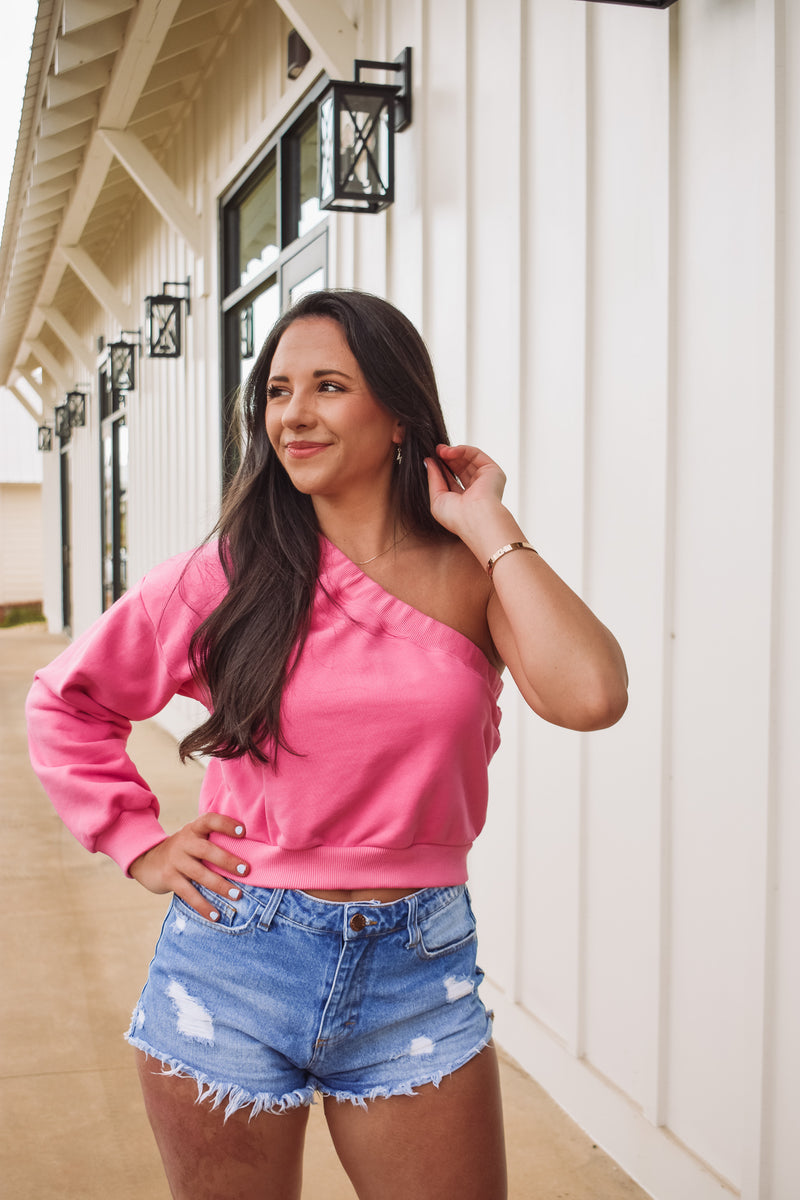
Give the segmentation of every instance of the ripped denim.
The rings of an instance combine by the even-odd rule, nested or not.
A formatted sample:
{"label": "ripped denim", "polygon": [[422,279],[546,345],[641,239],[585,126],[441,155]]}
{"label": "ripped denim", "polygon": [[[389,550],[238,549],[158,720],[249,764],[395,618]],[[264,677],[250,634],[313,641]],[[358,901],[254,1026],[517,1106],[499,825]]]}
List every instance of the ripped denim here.
{"label": "ripped denim", "polygon": [[127,1041],[161,1063],[161,1070],[196,1080],[199,1100],[225,1106],[225,1118],[241,1107],[252,1106],[251,1116],[311,1103],[316,1092],[360,1105],[379,1097],[410,1093],[427,1082],[436,1085],[482,1050],[491,1037],[491,1019],[477,993],[483,972],[476,965],[476,928],[466,886],[428,888],[392,903],[323,901],[298,891],[243,886],[240,900],[232,902],[206,892],[221,916],[213,925],[175,896],[165,920],[143,993],[133,1015]]}

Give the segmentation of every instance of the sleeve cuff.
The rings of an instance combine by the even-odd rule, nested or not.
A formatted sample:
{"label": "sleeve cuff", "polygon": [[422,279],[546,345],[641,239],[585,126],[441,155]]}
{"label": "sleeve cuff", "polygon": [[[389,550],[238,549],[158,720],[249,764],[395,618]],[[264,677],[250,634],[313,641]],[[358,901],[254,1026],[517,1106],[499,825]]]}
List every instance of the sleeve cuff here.
{"label": "sleeve cuff", "polygon": [[152,809],[125,810],[112,826],[96,839],[95,850],[105,854],[114,860],[127,876],[131,865],[136,859],[161,842],[168,836]]}

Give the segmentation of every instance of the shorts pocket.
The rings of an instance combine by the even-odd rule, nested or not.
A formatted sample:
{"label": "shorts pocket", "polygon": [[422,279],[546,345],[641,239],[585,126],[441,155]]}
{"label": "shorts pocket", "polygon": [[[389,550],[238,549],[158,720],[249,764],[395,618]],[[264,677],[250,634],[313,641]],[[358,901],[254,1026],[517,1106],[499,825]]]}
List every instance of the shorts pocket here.
{"label": "shorts pocket", "polygon": [[177,895],[173,895],[173,907],[177,916],[187,918],[212,931],[219,931],[228,935],[242,934],[250,929],[259,911],[259,905],[244,892],[235,903],[213,892],[201,884],[192,884],[198,891],[214,908],[219,914],[219,921],[213,922],[202,916]]}
{"label": "shorts pocket", "polygon": [[419,936],[416,948],[421,957],[428,959],[435,958],[456,952],[476,939],[476,924],[467,893],[465,889],[462,893],[436,911],[420,919],[418,924]]}

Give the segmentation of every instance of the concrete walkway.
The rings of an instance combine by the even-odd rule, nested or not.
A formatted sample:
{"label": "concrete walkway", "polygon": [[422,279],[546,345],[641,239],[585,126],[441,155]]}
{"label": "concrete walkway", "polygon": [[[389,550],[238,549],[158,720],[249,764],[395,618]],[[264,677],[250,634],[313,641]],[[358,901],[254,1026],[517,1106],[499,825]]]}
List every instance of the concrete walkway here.
{"label": "concrete walkway", "polygon": [[[87,854],[61,825],[28,765],[23,713],[24,698],[34,670],[51,659],[66,643],[35,625],[0,632],[0,708],[3,732],[0,757],[6,917],[2,926],[0,1017],[0,1107],[2,1195],[23,1200],[168,1200],[169,1193],[141,1102],[130,1051],[122,1036],[144,979],[166,904],[122,876],[111,860]],[[646,1195],[572,1123],[538,1086],[505,1056],[502,1063],[512,1200],[647,1200]],[[141,772],[162,799],[165,827],[175,829],[195,812],[201,767],[179,765],[173,740],[151,721],[135,728],[130,747]],[[303,1195],[325,1200],[353,1200],[355,1195],[334,1154],[319,1104],[311,1110]]]}

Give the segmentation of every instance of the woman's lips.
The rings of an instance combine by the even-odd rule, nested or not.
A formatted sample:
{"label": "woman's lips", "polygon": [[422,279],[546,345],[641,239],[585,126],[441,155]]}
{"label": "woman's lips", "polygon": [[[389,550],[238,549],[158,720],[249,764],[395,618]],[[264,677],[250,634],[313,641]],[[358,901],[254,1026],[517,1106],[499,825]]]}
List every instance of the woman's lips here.
{"label": "woman's lips", "polygon": [[325,443],[300,442],[295,442],[286,444],[286,451],[289,457],[296,459],[303,459],[311,457],[323,451],[329,445]]}

